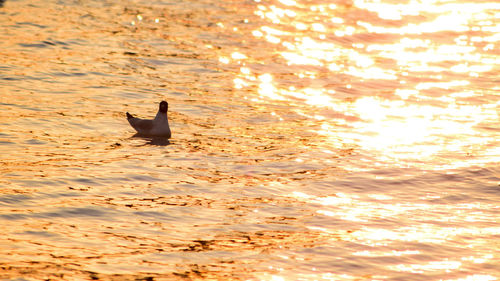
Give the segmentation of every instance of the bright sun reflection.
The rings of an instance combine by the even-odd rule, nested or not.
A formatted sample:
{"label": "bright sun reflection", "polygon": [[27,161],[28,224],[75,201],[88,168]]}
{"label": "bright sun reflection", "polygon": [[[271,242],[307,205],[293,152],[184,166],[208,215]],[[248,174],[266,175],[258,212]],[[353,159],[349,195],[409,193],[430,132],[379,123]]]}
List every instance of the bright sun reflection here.
{"label": "bright sun reflection", "polygon": [[[477,3],[439,0],[406,1],[354,0],[351,5],[335,4],[325,5],[296,0],[272,0],[266,3],[259,1],[254,14],[263,21],[248,31],[249,39],[272,50],[271,59],[266,60],[259,50],[237,50],[219,59],[222,65],[234,62],[234,87],[248,95],[252,102],[265,104],[274,120],[294,120],[286,114],[309,120],[311,134],[319,137],[309,139],[328,160],[322,163],[335,163],[338,150],[349,148],[356,153],[352,166],[344,161],[341,168],[351,171],[370,171],[379,167],[398,168],[417,167],[427,171],[466,168],[500,162],[500,146],[498,128],[500,101],[497,97],[500,87],[494,84],[500,63],[497,49],[500,41],[500,21],[500,3],[481,1]],[[312,216],[328,223],[307,226],[308,230],[318,234],[327,246],[336,246],[338,242],[356,245],[355,258],[395,260],[382,267],[398,274],[422,274],[454,277],[446,281],[498,280],[485,272],[468,275],[467,269],[480,265],[492,266],[499,257],[483,240],[471,241],[468,237],[496,237],[500,231],[497,225],[484,225],[498,207],[494,202],[441,204],[442,196],[434,194],[422,196],[422,201],[397,201],[398,195],[379,193],[344,193],[336,191],[321,197],[294,190],[289,196],[294,200],[317,206]],[[290,280],[358,280],[359,276],[330,273],[327,269],[317,270],[313,264],[306,273]],[[458,240],[465,248],[479,251],[460,255],[429,255],[426,249],[442,245],[455,245]],[[287,280],[288,275],[273,267],[277,274],[267,276],[264,280]],[[290,160],[299,165],[308,165],[308,157],[295,157]],[[388,276],[368,276],[369,280],[385,280]],[[293,260],[293,256],[286,252],[281,259]],[[339,230],[337,226],[348,228]]]}
{"label": "bright sun reflection", "polygon": [[[411,22],[405,25],[379,25],[377,19],[367,17],[354,23],[346,23],[338,5],[314,5],[307,11],[299,9],[300,1],[280,0],[278,5],[258,5],[254,14],[269,22],[251,32],[255,39],[261,38],[282,48],[278,54],[297,78],[297,86],[282,86],[275,74],[262,72],[249,66],[241,67],[239,76],[233,80],[237,89],[256,86],[259,97],[253,100],[270,99],[276,101],[302,101],[303,104],[334,111],[339,118],[330,121],[349,126],[349,130],[340,130],[328,122],[328,118],[319,114],[308,114],[306,110],[300,110],[300,114],[323,122],[318,133],[333,140],[341,139],[345,144],[358,145],[361,149],[379,151],[381,160],[394,162],[402,159],[423,161],[444,153],[473,154],[489,143],[476,128],[499,120],[498,104],[473,105],[463,100],[475,99],[481,92],[472,88],[471,80],[494,70],[495,66],[500,64],[500,58],[492,53],[500,38],[500,23],[492,21],[489,11],[500,9],[500,3],[443,3],[437,0],[413,1],[403,4],[390,4],[379,1],[357,0],[353,3],[357,9],[370,11],[386,21],[402,21],[405,17],[422,16],[426,19],[417,24]],[[367,34],[397,35],[401,38],[397,40],[366,41],[348,46],[341,41],[326,39]],[[414,35],[444,32],[463,32],[472,30],[479,31],[487,30],[486,36],[458,34],[453,42],[439,42],[439,36],[435,38],[428,36],[418,37]],[[346,100],[338,90],[342,83],[336,77],[367,85],[362,89],[352,88],[351,82],[344,84],[344,88],[364,92],[360,96]],[[480,164],[478,159],[464,159],[432,167],[457,167]],[[489,158],[482,161],[497,161],[500,157],[494,149],[488,148]],[[246,61],[247,55],[235,51],[230,57],[234,60]],[[444,79],[443,73],[455,73],[452,79]],[[307,19],[310,14],[317,15],[315,22]],[[349,116],[357,117],[353,121],[345,122]],[[414,79],[428,74],[428,79]],[[229,59],[221,58],[221,63],[228,63]],[[384,95],[377,94],[384,88]]]}
{"label": "bright sun reflection", "polygon": [[449,279],[443,281],[492,281],[497,280],[497,278],[493,276],[490,275],[474,274],[475,275],[471,275],[464,278],[454,279]]}
{"label": "bright sun reflection", "polygon": [[[500,227],[486,227],[474,223],[485,219],[485,214],[480,210],[490,210],[496,208],[495,203],[487,204],[479,203],[451,204],[433,204],[412,202],[400,203],[395,202],[392,197],[382,194],[373,194],[361,195],[340,193],[330,196],[316,196],[300,192],[293,192],[290,196],[298,200],[319,205],[318,215],[332,218],[334,220],[345,220],[347,225],[355,226],[356,231],[349,231],[341,237],[344,241],[348,241],[358,244],[357,248],[364,249],[358,245],[366,245],[367,249],[354,252],[353,256],[364,257],[421,257],[413,259],[404,259],[408,262],[386,265],[392,271],[422,274],[429,273],[447,273],[476,264],[490,264],[499,257],[492,253],[462,256],[458,255],[453,258],[440,258],[427,257],[425,248],[417,246],[424,244],[429,246],[450,243],[454,244],[457,239],[461,242],[463,237],[494,236],[500,233]],[[312,230],[332,235],[332,239],[338,239],[338,234],[335,230],[325,227],[308,227]],[[398,225],[387,227],[362,223],[388,220],[394,220]],[[443,223],[451,221],[455,224],[447,226],[434,223],[413,223],[417,221],[428,220],[430,217]],[[483,241],[474,242],[470,240],[463,246],[470,248],[477,247],[481,248],[485,246]],[[491,276],[487,275],[473,275],[479,279],[466,278],[458,280],[490,280]],[[406,243],[403,249],[399,248],[402,243]],[[450,215],[446,217],[442,217],[443,212]]]}
{"label": "bright sun reflection", "polygon": [[410,264],[408,265],[402,264],[392,267],[391,269],[399,271],[415,273],[424,273],[430,271],[443,271],[448,272],[452,270],[458,269],[462,265],[461,262],[444,260],[442,261],[436,261],[430,262],[426,264]]}

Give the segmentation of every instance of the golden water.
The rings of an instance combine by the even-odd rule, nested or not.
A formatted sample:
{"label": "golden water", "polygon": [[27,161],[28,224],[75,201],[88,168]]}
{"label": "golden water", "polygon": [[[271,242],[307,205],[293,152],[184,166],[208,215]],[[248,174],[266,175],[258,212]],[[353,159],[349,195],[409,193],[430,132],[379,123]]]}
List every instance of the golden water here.
{"label": "golden water", "polygon": [[[7,280],[203,280],[500,280],[500,85],[500,3],[493,1],[424,0],[398,1],[383,0],[323,1],[266,0],[254,1],[43,1],[11,0],[0,11],[0,278]],[[141,117],[153,117],[159,100],[168,100],[172,140],[137,138],[124,117],[126,110]]]}

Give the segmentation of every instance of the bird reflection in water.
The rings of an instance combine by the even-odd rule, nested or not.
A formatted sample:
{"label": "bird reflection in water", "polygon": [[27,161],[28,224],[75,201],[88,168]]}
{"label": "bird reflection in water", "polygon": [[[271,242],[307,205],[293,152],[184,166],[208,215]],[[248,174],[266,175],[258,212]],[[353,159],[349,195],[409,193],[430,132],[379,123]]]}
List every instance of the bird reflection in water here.
{"label": "bird reflection in water", "polygon": [[134,138],[138,138],[142,139],[146,141],[144,144],[138,146],[152,145],[159,146],[167,146],[171,144],[171,143],[168,138],[160,137],[150,137],[144,136],[138,133],[136,133],[136,134],[131,137]]}

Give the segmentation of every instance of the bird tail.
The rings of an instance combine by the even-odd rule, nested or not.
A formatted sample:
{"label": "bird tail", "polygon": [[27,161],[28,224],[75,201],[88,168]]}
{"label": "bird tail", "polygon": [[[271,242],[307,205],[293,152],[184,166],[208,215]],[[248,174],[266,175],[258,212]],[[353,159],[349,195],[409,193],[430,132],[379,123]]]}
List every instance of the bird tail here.
{"label": "bird tail", "polygon": [[134,118],[132,115],[127,112],[126,113],[127,119],[131,119]]}

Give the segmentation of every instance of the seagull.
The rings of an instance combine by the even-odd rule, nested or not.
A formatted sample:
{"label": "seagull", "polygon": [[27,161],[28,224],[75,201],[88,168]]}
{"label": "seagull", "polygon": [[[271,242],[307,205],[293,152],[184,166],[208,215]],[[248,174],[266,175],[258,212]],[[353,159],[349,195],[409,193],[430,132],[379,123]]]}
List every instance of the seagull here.
{"label": "seagull", "polygon": [[137,131],[139,135],[155,137],[163,137],[167,139],[171,137],[171,131],[169,125],[167,114],[168,108],[168,103],[165,101],[161,101],[159,105],[159,110],[154,119],[141,119],[134,116],[127,112],[126,114],[128,121],[133,128]]}

